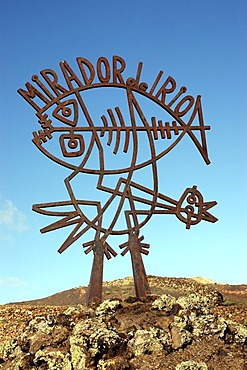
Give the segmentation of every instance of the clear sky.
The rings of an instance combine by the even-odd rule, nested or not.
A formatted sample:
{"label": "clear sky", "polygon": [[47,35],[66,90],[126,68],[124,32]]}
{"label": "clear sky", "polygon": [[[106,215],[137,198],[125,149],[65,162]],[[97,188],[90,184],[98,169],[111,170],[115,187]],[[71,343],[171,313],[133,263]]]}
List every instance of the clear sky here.
{"label": "clear sky", "polygon": [[[146,243],[150,243],[150,253],[144,260],[147,274],[164,276],[181,277],[203,276],[218,282],[237,284],[247,282],[246,221],[246,157],[247,109],[246,46],[247,33],[246,18],[247,4],[245,0],[231,1],[227,0],[123,1],[87,1],[2,0],[0,5],[1,49],[0,67],[1,73],[1,98],[0,102],[1,122],[0,147],[0,303],[39,298],[70,288],[88,284],[92,260],[91,254],[85,256],[81,244],[89,240],[83,237],[77,241],[62,254],[56,252],[69,233],[68,228],[43,234],[38,230],[54,221],[52,217],[47,217],[32,211],[32,204],[68,200],[64,180],[71,172],[48,159],[31,142],[33,132],[39,129],[34,109],[16,92],[18,88],[24,88],[27,81],[31,82],[31,76],[47,68],[60,73],[59,62],[65,60],[76,69],[76,57],[86,58],[94,64],[98,58],[103,56],[112,61],[112,55],[121,56],[126,62],[129,75],[134,74],[139,61],[143,62],[143,79],[152,82],[160,70],[164,71],[164,76],[172,76],[176,81],[178,87],[185,85],[192,96],[201,95],[205,125],[211,125],[211,131],[207,131],[207,144],[211,163],[208,167],[190,138],[185,136],[173,150],[159,161],[160,192],[177,200],[186,188],[197,184],[206,201],[216,200],[219,204],[210,211],[220,220],[214,224],[203,221],[189,230],[175,216],[163,215],[153,217],[142,231]],[[105,263],[104,281],[132,275],[130,255],[123,257],[119,253],[117,257]],[[119,241],[115,237],[111,244],[118,253]],[[97,114],[102,114],[97,101],[92,103]],[[84,179],[83,190],[90,186],[90,179]],[[147,104],[147,110],[152,111],[152,105]],[[106,104],[105,110],[115,106]]]}

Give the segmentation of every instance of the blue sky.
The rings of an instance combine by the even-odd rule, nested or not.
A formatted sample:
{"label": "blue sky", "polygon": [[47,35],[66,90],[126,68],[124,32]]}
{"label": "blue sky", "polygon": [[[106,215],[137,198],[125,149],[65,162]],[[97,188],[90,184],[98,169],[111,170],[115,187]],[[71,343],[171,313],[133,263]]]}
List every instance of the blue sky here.
{"label": "blue sky", "polygon": [[[81,246],[87,239],[79,240],[61,255],[56,252],[68,234],[68,230],[64,229],[41,235],[39,229],[54,221],[31,210],[33,204],[68,199],[63,181],[71,172],[46,158],[31,142],[32,132],[38,130],[35,112],[16,91],[24,86],[27,81],[31,82],[31,76],[47,68],[59,72],[59,62],[66,60],[74,69],[77,57],[83,57],[95,63],[102,55],[111,61],[112,55],[119,55],[125,60],[130,74],[135,72],[139,61],[143,61],[143,78],[152,81],[161,69],[166,76],[171,75],[179,87],[185,85],[192,96],[202,95],[202,101],[205,124],[211,125],[211,131],[207,132],[207,143],[211,164],[207,166],[190,139],[186,136],[172,151],[159,161],[160,192],[177,200],[187,187],[197,185],[207,201],[216,200],[219,204],[210,211],[220,220],[214,224],[202,222],[189,230],[173,216],[163,215],[152,218],[142,231],[146,242],[151,244],[149,257],[143,256],[147,274],[164,276],[183,277],[203,276],[222,283],[246,283],[246,206],[246,103],[247,89],[246,66],[246,17],[247,3],[243,0],[235,2],[226,0],[212,1],[126,1],[121,3],[110,1],[70,1],[31,1],[3,0],[1,4],[1,98],[0,102],[1,120],[0,151],[0,303],[38,298],[80,285],[88,285],[92,260],[91,254],[85,255]],[[105,262],[104,281],[132,275],[129,254],[121,258],[120,253],[117,257]],[[118,252],[118,240],[114,238],[113,245]]]}

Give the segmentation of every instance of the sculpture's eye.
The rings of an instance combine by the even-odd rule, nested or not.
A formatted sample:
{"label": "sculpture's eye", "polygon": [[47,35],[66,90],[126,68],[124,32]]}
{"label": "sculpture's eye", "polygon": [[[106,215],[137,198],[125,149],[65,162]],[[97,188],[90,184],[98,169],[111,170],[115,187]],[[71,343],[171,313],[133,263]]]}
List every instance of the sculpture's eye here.
{"label": "sculpture's eye", "polygon": [[60,144],[63,156],[68,157],[77,157],[83,154],[85,149],[85,145],[84,140],[82,135],[71,132],[72,133],[66,134],[62,134],[59,139]]}
{"label": "sculpture's eye", "polygon": [[64,123],[74,127],[77,123],[78,119],[78,105],[76,100],[74,99],[70,99],[63,102],[59,102],[58,106],[55,108],[52,114],[55,118]]}
{"label": "sculpture's eye", "polygon": [[186,201],[187,199],[188,204],[193,205],[191,204],[196,205],[197,202],[198,204],[199,199],[198,195],[194,192],[193,192],[187,197]]}

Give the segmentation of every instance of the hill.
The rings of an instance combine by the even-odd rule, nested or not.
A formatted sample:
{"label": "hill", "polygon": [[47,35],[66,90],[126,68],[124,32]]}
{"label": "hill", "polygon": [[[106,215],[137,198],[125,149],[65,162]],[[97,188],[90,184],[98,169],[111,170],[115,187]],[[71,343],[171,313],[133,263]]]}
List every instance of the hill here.
{"label": "hill", "polygon": [[[240,306],[247,305],[247,284],[234,285],[215,283],[208,279],[202,277],[188,278],[173,278],[169,277],[147,276],[152,294],[160,295],[168,293],[177,297],[185,295],[189,292],[202,292],[216,291],[222,294],[227,306],[232,305]],[[52,295],[47,297],[29,301],[17,302],[13,304],[24,305],[28,305],[43,306],[47,305],[56,306],[65,306],[70,305],[85,304],[87,288],[85,285],[80,287],[72,288]],[[119,297],[125,299],[131,296],[135,296],[133,277],[128,277],[103,283],[103,300]]]}

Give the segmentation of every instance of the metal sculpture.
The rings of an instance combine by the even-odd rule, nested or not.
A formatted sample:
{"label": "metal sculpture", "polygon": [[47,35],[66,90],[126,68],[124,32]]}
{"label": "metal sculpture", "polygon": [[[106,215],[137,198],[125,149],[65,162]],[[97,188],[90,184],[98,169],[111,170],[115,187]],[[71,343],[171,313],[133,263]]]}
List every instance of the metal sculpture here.
{"label": "metal sculpture", "polygon": [[[160,193],[158,189],[158,178],[157,161],[173,149],[186,134],[190,137],[206,163],[210,163],[207,152],[206,137],[205,132],[211,128],[204,125],[200,95],[195,99],[190,95],[185,95],[187,89],[183,86],[177,91],[176,81],[170,75],[162,83],[163,71],[158,73],[150,88],[146,82],[141,81],[143,63],[139,62],[135,77],[124,78],[126,64],[123,58],[114,55],[111,63],[106,57],[100,57],[96,63],[96,67],[86,58],[77,58],[78,75],[66,61],[59,63],[66,85],[60,83],[58,74],[49,68],[41,71],[42,80],[36,75],[32,76],[33,85],[28,82],[25,89],[17,90],[21,95],[35,110],[41,129],[33,133],[33,142],[42,153],[55,162],[73,171],[64,181],[70,200],[33,205],[33,210],[44,215],[60,217],[59,220],[40,230],[42,233],[73,225],[73,229],[59,249],[60,254],[90,229],[95,231],[94,239],[83,244],[86,254],[93,251],[93,263],[86,304],[99,303],[102,299],[103,264],[104,256],[108,259],[117,254],[107,241],[110,235],[128,235],[128,240],[119,246],[123,257],[129,250],[131,256],[136,295],[138,299],[145,300],[150,291],[141,254],[148,254],[149,245],[143,242],[144,237],[140,233],[141,228],[156,214],[173,214],[189,228],[202,220],[216,223],[217,218],[208,212],[216,203],[215,201],[205,202],[197,187],[187,188],[178,201]],[[107,107],[101,116],[92,117],[97,105],[88,107],[87,93],[96,88],[121,88],[125,98],[125,107]],[[97,178],[97,190],[109,195],[104,202],[99,196],[95,199],[77,199],[72,184],[78,174],[93,175]],[[160,107],[163,113],[169,115],[170,121],[163,118],[159,119],[152,115],[148,117],[138,99],[139,95],[146,98]],[[150,175],[152,186],[145,186],[134,180],[134,174],[147,167],[151,168]],[[124,162],[109,160],[110,155],[117,156],[121,153]],[[104,182],[109,177],[114,177],[114,184],[109,185]],[[105,227],[104,222],[107,211],[111,218]],[[94,210],[94,215],[89,217],[87,213],[88,208]],[[55,140],[56,147],[51,150],[49,144]],[[121,217],[127,225],[119,227]],[[157,148],[156,142],[162,142],[162,147]],[[84,195],[89,191],[84,189]]]}

